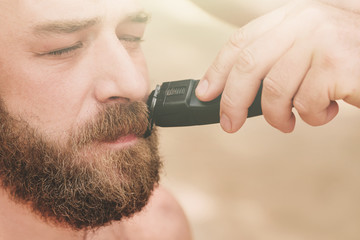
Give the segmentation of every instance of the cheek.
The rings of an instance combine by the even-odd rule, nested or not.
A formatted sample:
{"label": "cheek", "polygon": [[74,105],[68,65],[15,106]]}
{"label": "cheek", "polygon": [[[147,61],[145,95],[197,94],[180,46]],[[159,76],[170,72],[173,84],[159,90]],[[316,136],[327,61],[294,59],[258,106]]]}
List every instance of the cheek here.
{"label": "cheek", "polygon": [[[148,68],[146,60],[142,52],[141,52],[138,57],[135,58],[134,63],[137,69],[142,75],[144,79],[144,84],[146,87],[147,92],[151,91],[150,90],[150,81]],[[147,96],[144,97],[147,98]]]}
{"label": "cheek", "polygon": [[9,112],[15,116],[21,116],[33,126],[39,128],[44,131],[57,132],[64,132],[71,127],[71,125],[75,120],[82,105],[81,102],[86,91],[86,82],[76,82],[75,79],[83,79],[75,74],[60,68],[57,69],[40,67],[35,64],[17,62],[17,65],[7,66],[3,66],[4,71],[0,73],[0,88],[1,96],[5,103]]}
{"label": "cheek", "polygon": [[[48,64],[40,63],[35,60],[22,60],[23,57],[12,55],[14,61],[0,61],[0,95],[4,102],[9,112],[15,116],[21,116],[33,126],[38,128],[44,132],[50,132],[57,135],[62,134],[66,134],[73,126],[87,120],[96,114],[98,104],[92,95],[92,91],[94,84],[92,80],[91,65],[90,61],[68,62],[64,62],[60,64]],[[147,65],[143,55],[140,50],[138,53],[133,55],[132,59],[137,70],[143,77],[143,85],[149,93],[149,79]],[[148,96],[144,96],[145,101]]]}

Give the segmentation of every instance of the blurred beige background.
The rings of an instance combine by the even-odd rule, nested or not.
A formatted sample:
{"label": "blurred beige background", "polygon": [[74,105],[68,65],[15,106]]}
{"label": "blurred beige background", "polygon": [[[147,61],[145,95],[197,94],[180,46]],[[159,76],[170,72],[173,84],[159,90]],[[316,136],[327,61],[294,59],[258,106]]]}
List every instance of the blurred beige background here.
{"label": "blurred beige background", "polygon": [[[218,125],[199,127],[168,129],[161,129],[161,153],[166,163],[162,181],[177,197],[186,211],[196,240],[240,239],[249,240],[304,240],[356,240],[360,239],[360,110],[342,103],[341,110],[336,120],[326,126],[314,128],[302,123],[299,117],[295,131],[290,134],[283,134],[270,127],[262,117],[250,119],[238,133],[231,135],[224,133]],[[235,28],[208,15],[186,0],[143,0],[146,9],[153,15],[145,37],[144,48],[148,61],[153,86],[159,82],[191,78],[200,78],[215,57],[217,53],[233,32]]]}

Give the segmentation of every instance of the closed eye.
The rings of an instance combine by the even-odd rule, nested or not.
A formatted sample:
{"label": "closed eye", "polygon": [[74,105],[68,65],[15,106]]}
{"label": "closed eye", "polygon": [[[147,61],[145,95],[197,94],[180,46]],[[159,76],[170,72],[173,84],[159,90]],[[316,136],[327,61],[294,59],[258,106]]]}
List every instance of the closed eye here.
{"label": "closed eye", "polygon": [[69,54],[78,49],[83,47],[83,43],[79,42],[78,41],[75,45],[68,47],[59,49],[44,53],[43,53],[39,55],[45,56],[43,55],[52,56],[61,56]]}
{"label": "closed eye", "polygon": [[127,49],[134,49],[138,48],[143,41],[144,41],[142,37],[130,36],[131,35],[127,35],[119,37],[119,39],[123,44],[126,50]]}

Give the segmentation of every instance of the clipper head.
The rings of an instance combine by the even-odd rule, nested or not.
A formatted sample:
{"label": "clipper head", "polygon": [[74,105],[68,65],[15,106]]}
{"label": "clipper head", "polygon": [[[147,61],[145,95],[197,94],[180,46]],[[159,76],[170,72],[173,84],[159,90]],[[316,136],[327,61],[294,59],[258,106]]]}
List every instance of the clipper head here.
{"label": "clipper head", "polygon": [[155,107],[157,102],[157,97],[160,91],[160,85],[157,85],[155,89],[155,90],[152,91],[147,101],[148,111],[148,126],[147,130],[145,134],[145,137],[149,137],[151,134],[155,123],[154,118]]}

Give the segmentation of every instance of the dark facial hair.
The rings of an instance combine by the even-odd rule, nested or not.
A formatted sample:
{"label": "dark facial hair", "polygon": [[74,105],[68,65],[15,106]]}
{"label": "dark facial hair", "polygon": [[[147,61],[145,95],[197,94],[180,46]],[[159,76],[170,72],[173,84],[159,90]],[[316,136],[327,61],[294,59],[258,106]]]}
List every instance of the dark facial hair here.
{"label": "dark facial hair", "polygon": [[[62,145],[47,139],[37,130],[33,128],[25,121],[11,116],[0,103],[0,183],[2,188],[6,190],[11,198],[18,203],[28,205],[33,212],[49,223],[69,227],[76,230],[96,228],[132,215],[142,209],[146,204],[154,187],[158,183],[161,164],[157,149],[157,137],[155,132],[148,138],[143,138],[147,125],[147,106],[141,102],[111,105],[104,109],[91,121],[73,131],[67,143]],[[121,136],[125,136],[130,134],[138,136],[138,141],[132,146],[119,150],[110,150],[101,146],[107,142],[115,141]]]}

